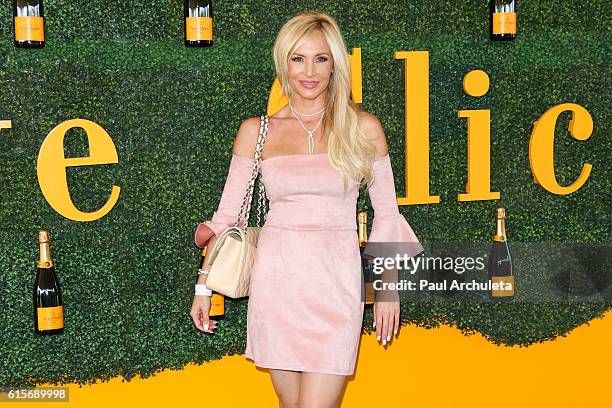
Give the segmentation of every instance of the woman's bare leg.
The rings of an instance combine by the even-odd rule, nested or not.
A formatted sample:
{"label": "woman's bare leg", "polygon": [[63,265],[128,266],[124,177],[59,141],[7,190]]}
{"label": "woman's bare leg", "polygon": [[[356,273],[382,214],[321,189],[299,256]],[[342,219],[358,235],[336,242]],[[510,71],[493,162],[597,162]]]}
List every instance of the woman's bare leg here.
{"label": "woman's bare leg", "polygon": [[302,373],[299,371],[294,371],[273,369],[269,369],[270,374],[274,388],[279,400],[279,408],[298,408],[300,389],[300,382]]}
{"label": "woman's bare leg", "polygon": [[300,383],[299,408],[336,408],[340,406],[341,399],[346,383],[347,376],[342,375],[338,375],[309,372],[303,372]]}

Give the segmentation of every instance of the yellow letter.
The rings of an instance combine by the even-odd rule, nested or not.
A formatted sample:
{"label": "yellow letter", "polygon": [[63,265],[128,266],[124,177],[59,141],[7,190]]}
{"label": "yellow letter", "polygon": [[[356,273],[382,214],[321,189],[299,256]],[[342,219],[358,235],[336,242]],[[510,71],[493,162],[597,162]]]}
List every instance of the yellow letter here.
{"label": "yellow letter", "polygon": [[405,167],[406,196],[397,199],[398,205],[440,203],[440,196],[430,196],[429,191],[429,65],[429,51],[399,51],[395,53],[395,59],[405,59],[405,130],[405,156],[406,160]]}
{"label": "yellow letter", "polygon": [[569,186],[562,186],[557,183],[554,168],[554,146],[555,128],[560,112],[569,111],[573,114],[568,127],[570,134],[574,139],[584,141],[591,136],[593,129],[592,117],[586,109],[578,104],[566,103],[554,106],[544,113],[534,126],[530,140],[529,149],[529,157],[530,165],[535,181],[549,192],[559,195],[565,195],[575,192],[586,182],[592,168],[591,164],[585,163],[577,180]]}
{"label": "yellow letter", "polygon": [[[37,174],[42,193],[52,208],[66,218],[77,221],[92,221],[100,218],[107,214],[117,202],[120,190],[119,186],[113,186],[109,199],[101,209],[93,212],[81,212],[72,202],[68,188],[66,173],[66,167],[105,164],[115,164],[119,162],[116,150],[111,138],[104,129],[94,122],[82,119],[72,119],[64,122],[55,127],[48,135],[43,142],[39,152],[37,164]],[[90,154],[88,157],[70,158],[64,158],[64,137],[66,132],[73,127],[83,128],[87,134]]]}
{"label": "yellow letter", "polygon": [[[459,110],[458,117],[467,117],[468,137],[468,169],[466,190],[466,194],[458,194],[458,201],[471,201],[500,199],[500,192],[490,192],[490,110]],[[464,90],[469,96],[479,97],[485,94],[489,88],[489,78],[485,71],[479,70],[474,70],[469,72],[464,76],[463,85]]]}

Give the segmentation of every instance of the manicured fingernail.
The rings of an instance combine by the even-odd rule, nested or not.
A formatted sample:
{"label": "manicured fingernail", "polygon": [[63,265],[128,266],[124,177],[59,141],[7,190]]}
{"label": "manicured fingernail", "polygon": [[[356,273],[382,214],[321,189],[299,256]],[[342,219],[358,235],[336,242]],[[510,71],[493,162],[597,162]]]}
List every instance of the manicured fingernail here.
{"label": "manicured fingernail", "polygon": [[387,341],[390,341],[391,340],[391,336],[387,336]]}
{"label": "manicured fingernail", "polygon": [[394,334],[397,334],[397,329],[395,329],[394,332]]}
{"label": "manicured fingernail", "polygon": [[379,336],[377,336],[377,341],[380,341],[381,339],[381,337]]}
{"label": "manicured fingernail", "polygon": [[383,344],[382,342],[383,346],[386,344],[386,340],[383,340]]}
{"label": "manicured fingernail", "polygon": [[208,330],[209,325],[208,324],[207,322],[205,325],[204,323],[204,330]]}
{"label": "manicured fingernail", "polygon": [[375,320],[373,323],[373,328],[377,327],[376,326]]}

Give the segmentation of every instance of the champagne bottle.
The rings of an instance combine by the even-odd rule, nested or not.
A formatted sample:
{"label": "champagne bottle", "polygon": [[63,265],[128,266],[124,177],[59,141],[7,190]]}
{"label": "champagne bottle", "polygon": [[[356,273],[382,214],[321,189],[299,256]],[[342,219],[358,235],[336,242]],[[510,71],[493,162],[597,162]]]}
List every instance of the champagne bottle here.
{"label": "champagne bottle", "polygon": [[212,8],[211,0],[184,0],[185,32],[185,45],[191,47],[209,47],[213,45]]}
{"label": "champagne bottle", "polygon": [[[219,320],[224,318],[224,296],[221,294],[214,291],[213,290],[211,298],[211,308],[209,314],[209,316],[215,320]],[[207,249],[207,245],[205,245],[201,251],[201,255],[200,270],[203,268]],[[209,224],[210,219],[204,222]]]}
{"label": "champagne bottle", "polygon": [[374,288],[373,283],[374,279],[374,275],[372,267],[372,261],[363,256],[364,251],[367,243],[367,212],[359,212],[358,217],[358,235],[361,258],[362,271],[365,289],[365,304],[374,304]]}
{"label": "champagne bottle", "polygon": [[517,26],[516,0],[490,0],[490,8],[489,12],[490,16],[490,36],[493,41],[508,41],[516,39]]}
{"label": "champagne bottle", "polygon": [[63,333],[64,328],[63,307],[61,291],[54,268],[54,264],[51,258],[50,249],[50,234],[48,230],[43,229],[38,231],[38,236],[40,257],[37,263],[37,273],[34,288],[34,312],[35,330],[36,334],[56,334]]}
{"label": "champagne bottle", "polygon": [[499,205],[495,210],[496,226],[496,231],[492,238],[492,244],[489,257],[488,276],[492,284],[503,285],[496,289],[492,286],[488,297],[492,300],[505,301],[510,301],[514,298],[515,288],[515,282],[512,270],[512,263],[505,228],[505,209]]}
{"label": "champagne bottle", "polygon": [[16,47],[27,48],[40,48],[44,47],[45,41],[43,0],[13,0],[14,29],[14,43]]}

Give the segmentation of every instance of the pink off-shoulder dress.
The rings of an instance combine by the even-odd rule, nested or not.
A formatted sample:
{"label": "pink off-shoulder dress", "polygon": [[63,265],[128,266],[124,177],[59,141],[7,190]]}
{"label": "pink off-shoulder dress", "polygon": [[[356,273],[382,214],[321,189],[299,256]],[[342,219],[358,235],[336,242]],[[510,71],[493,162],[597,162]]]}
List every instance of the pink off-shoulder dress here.
{"label": "pink off-shoulder dress", "polygon": [[[262,160],[259,169],[269,202],[269,210],[258,240],[258,246],[252,270],[248,303],[246,357],[260,367],[278,369],[346,375],[354,373],[363,319],[362,274],[357,232],[356,207],[359,191],[359,184],[351,180],[347,191],[344,195],[342,175],[332,167],[326,153],[277,156]],[[412,242],[413,256],[423,250],[411,227],[398,209],[389,154],[373,160],[374,180],[368,191],[375,212],[369,242]],[[232,154],[228,176],[218,208],[208,224],[198,224],[195,236],[196,245],[203,247],[208,226],[216,235],[235,223],[250,176],[254,159]]]}

